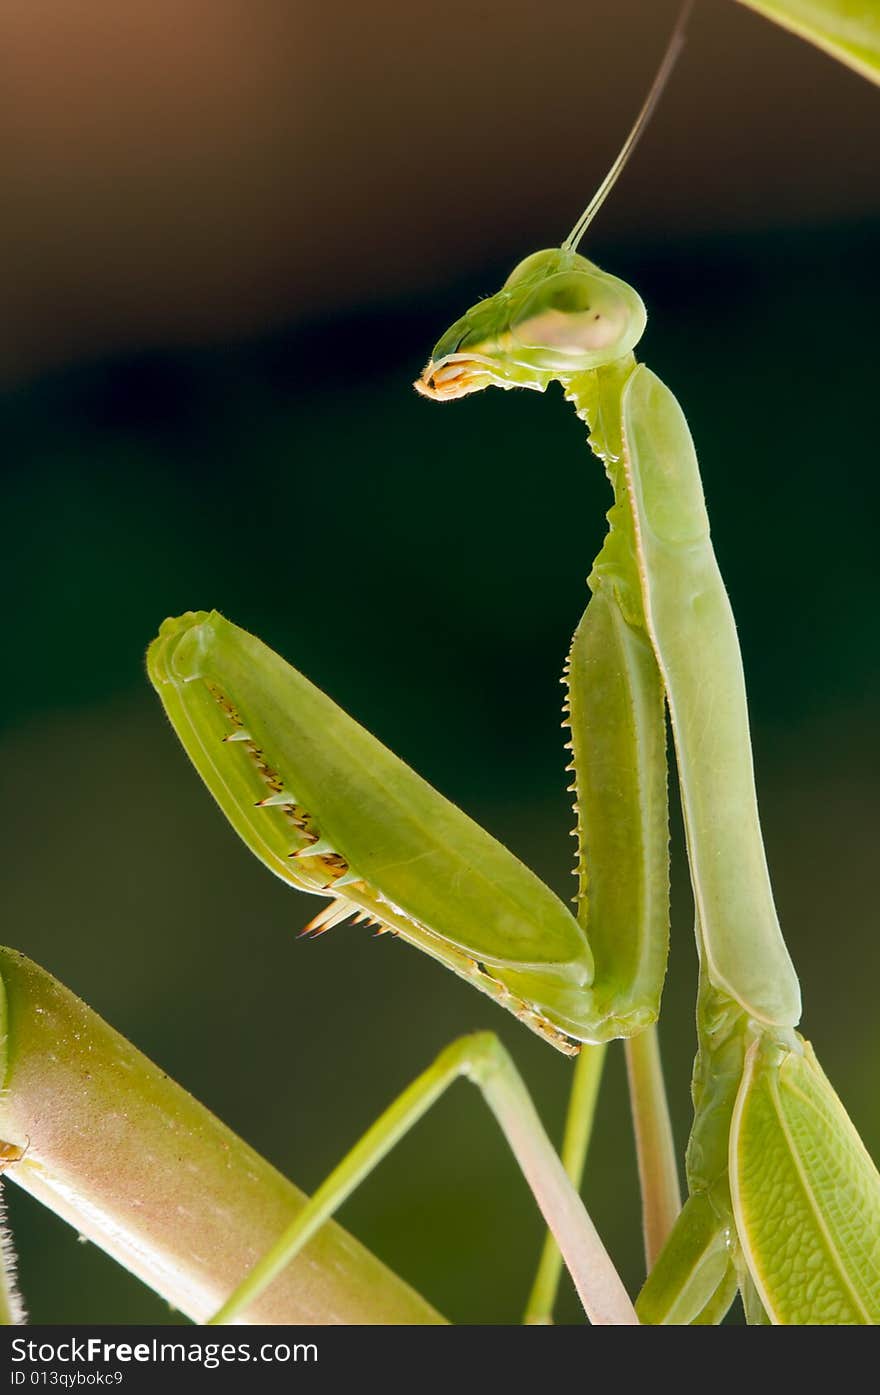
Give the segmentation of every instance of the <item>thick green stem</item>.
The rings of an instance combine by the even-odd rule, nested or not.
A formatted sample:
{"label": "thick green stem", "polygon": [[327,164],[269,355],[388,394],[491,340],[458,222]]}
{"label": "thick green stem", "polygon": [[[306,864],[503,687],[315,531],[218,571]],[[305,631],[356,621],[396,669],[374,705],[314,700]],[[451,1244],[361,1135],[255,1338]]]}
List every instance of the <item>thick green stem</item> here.
{"label": "thick green stem", "polygon": [[[0,1138],[26,1151],[6,1174],[195,1321],[203,1322],[306,1203],[303,1194],[55,979],[15,951],[0,948],[0,977],[6,986],[6,1067],[0,1106]],[[433,1308],[337,1225],[329,1224],[250,1309],[246,1321],[267,1324],[431,1324],[444,1321]]]}
{"label": "thick green stem", "polygon": [[657,1030],[655,1026],[624,1042],[631,1107],[635,1134],[642,1203],[643,1231],[647,1273],[651,1271],[680,1213],[682,1204],[676,1156],[662,1067]]}
{"label": "thick green stem", "polygon": [[[602,1044],[595,1046],[583,1046],[576,1063],[566,1120],[561,1157],[563,1165],[575,1188],[580,1189],[592,1131],[607,1046]],[[563,1264],[562,1255],[552,1233],[547,1231],[534,1283],[528,1299],[523,1321],[528,1325],[546,1325],[551,1323]]]}

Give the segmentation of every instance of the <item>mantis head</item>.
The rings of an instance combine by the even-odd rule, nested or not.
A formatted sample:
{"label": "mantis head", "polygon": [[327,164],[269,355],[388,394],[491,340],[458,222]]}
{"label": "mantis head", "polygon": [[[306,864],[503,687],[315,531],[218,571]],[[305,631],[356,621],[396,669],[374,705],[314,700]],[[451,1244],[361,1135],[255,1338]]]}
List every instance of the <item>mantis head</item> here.
{"label": "mantis head", "polygon": [[639,295],[622,281],[607,274],[566,245],[533,253],[517,266],[497,294],[476,304],[440,338],[415,388],[435,401],[453,399],[492,385],[507,388],[521,386],[543,391],[552,379],[565,379],[621,358],[632,350],[644,331],[647,313]]}
{"label": "mantis head", "polygon": [[578,374],[607,365],[629,354],[642,336],[646,322],[645,306],[637,293],[621,281],[605,273],[577,252],[580,242],[625,167],[645,127],[682,48],[692,0],[685,0],[662,62],[632,128],[606,176],[561,247],[539,251],[520,262],[497,294],[476,304],[442,336],[415,387],[423,395],[438,400],[454,399],[493,385],[508,388],[520,386],[543,391],[552,379],[568,380]]}

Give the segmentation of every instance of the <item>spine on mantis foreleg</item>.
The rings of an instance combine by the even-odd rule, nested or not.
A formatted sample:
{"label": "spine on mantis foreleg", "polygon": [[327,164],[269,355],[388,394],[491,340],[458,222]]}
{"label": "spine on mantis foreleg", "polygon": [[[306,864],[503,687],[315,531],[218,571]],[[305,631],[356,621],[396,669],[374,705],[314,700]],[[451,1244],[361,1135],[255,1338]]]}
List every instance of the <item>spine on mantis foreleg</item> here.
{"label": "spine on mantis foreleg", "polygon": [[[633,542],[631,516],[617,503],[608,516],[609,530],[588,582],[593,595],[576,632],[566,670],[567,704],[578,842],[578,916],[588,933],[595,961],[594,999],[627,1026],[626,1034],[657,1019],[665,974],[669,931],[668,826],[665,714],[662,681],[645,627]],[[596,374],[580,380],[579,412],[591,425],[591,446],[611,472],[619,452],[619,415],[604,410]],[[623,364],[620,371],[623,378],[632,364]]]}
{"label": "spine on mantis foreleg", "polygon": [[658,1018],[668,950],[668,834],[665,749],[665,719],[658,671],[645,636],[629,624],[610,590],[600,586],[595,593],[574,636],[566,672],[578,849],[579,918],[589,936],[596,967],[592,990],[597,1018],[617,1027],[619,1035],[628,1035]]}

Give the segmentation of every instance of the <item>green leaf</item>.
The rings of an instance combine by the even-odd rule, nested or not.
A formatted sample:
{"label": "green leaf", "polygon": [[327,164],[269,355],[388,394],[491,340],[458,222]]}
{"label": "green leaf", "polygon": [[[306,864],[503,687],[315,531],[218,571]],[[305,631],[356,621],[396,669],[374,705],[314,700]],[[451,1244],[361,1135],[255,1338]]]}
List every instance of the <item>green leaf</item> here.
{"label": "green leaf", "polygon": [[739,0],[744,4],[812,43],[873,82],[880,84],[880,7],[877,0]]}

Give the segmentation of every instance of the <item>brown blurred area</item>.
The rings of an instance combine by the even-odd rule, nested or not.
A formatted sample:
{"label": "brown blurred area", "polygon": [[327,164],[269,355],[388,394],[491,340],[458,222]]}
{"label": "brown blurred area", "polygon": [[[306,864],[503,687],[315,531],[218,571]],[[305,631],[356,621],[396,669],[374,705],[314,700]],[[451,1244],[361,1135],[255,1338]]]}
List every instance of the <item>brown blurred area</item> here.
{"label": "brown blurred area", "polygon": [[[3,140],[0,306],[4,328],[0,373],[15,379],[51,364],[129,346],[208,342],[442,283],[565,233],[615,153],[660,58],[677,6],[640,0],[566,0],[550,5],[449,0],[438,6],[395,0],[303,6],[289,0],[13,0],[3,10],[0,112]],[[693,18],[688,48],[632,169],[602,214],[602,232],[615,239],[859,219],[880,213],[876,160],[876,94],[867,83],[729,0],[700,0]]]}

